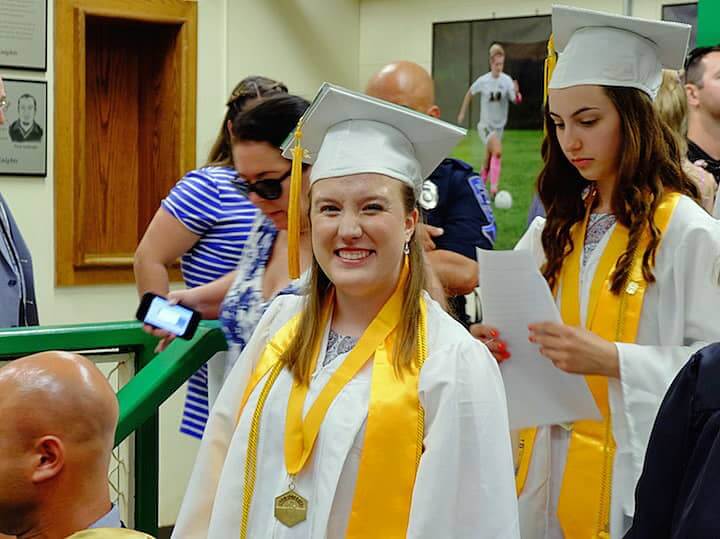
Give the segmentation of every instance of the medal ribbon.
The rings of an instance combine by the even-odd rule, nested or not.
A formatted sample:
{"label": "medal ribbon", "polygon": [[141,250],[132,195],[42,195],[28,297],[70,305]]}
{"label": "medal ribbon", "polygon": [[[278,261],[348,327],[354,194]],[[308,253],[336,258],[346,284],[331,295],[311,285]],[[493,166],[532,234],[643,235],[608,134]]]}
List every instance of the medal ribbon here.
{"label": "medal ribbon", "polygon": [[[311,453],[324,418],[331,404],[344,387],[373,356],[376,350],[386,339],[399,323],[403,299],[403,289],[407,277],[408,269],[404,266],[395,291],[370,324],[341,365],[333,374],[314,402],[303,421],[303,409],[309,386],[294,380],[289,399],[285,435],[285,460],[288,473],[294,475],[301,471]],[[311,370],[314,373],[319,353],[315,354]]]}
{"label": "medal ribbon", "polygon": [[[400,319],[408,268],[405,263],[395,291],[320,393],[303,420],[302,414],[308,387],[295,381],[290,393],[286,423],[285,457],[288,474],[295,475],[302,470],[312,451],[325,415],[336,396],[369,360],[374,359],[368,419],[347,537],[358,538],[376,535],[390,539],[406,536],[413,488],[424,435],[424,414],[418,399],[418,383],[419,371],[426,354],[425,347],[426,309],[424,301],[420,299],[421,319],[418,338],[418,366],[404,371],[400,379],[396,374],[391,360],[394,343],[394,331]],[[297,331],[298,315],[289,321],[267,345],[247,386],[236,417],[236,424],[253,390],[268,372],[275,373],[277,362]],[[244,512],[248,514],[254,486],[254,471],[245,475],[253,478],[253,484],[246,483],[246,497]],[[249,450],[257,446],[259,432],[250,432]],[[313,372],[316,365],[321,343],[317,342],[313,348]],[[327,324],[332,304],[331,300],[323,311],[323,322]]]}

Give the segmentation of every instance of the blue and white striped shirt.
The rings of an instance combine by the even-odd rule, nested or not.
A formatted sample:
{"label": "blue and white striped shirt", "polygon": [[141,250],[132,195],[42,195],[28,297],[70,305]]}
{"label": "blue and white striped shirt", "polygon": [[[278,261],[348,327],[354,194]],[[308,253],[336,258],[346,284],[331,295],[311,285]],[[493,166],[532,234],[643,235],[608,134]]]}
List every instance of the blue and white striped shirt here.
{"label": "blue and white striped shirt", "polygon": [[213,166],[188,172],[174,187],[162,202],[162,207],[177,219],[189,230],[201,238],[181,259],[181,270],[186,286],[190,288],[206,284],[234,270],[239,260],[251,229],[257,210],[252,204],[232,182],[236,177],[234,168]]}
{"label": "blue and white striped shirt", "polygon": [[[191,288],[211,282],[234,270],[240,259],[258,211],[232,182],[237,177],[234,168],[212,166],[188,172],[174,187],[162,202],[162,207],[177,219],[189,230],[201,238],[181,259],[181,269],[186,286]],[[203,430],[195,427],[196,421],[204,425],[209,414],[208,399],[208,367],[204,364],[189,380],[183,420],[179,431],[200,438]]]}

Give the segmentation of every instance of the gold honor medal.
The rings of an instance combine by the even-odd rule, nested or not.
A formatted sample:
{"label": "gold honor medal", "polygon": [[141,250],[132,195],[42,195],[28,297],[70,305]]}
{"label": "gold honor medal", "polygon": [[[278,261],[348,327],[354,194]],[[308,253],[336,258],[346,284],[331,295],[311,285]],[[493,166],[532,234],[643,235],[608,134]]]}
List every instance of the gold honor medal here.
{"label": "gold honor medal", "polygon": [[306,520],[308,503],[306,499],[297,493],[294,489],[294,485],[291,484],[289,490],[275,498],[275,508],[274,513],[277,520],[287,527],[292,527]]}

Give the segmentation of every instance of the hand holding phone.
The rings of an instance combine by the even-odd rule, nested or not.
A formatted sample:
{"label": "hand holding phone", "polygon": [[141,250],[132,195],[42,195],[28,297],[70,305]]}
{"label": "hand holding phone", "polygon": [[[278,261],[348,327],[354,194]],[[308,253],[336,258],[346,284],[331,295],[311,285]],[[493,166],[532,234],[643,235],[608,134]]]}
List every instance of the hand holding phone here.
{"label": "hand holding phone", "polygon": [[162,296],[147,292],[143,296],[136,314],[137,319],[155,328],[166,331],[184,339],[192,339],[201,318],[200,313],[183,305],[172,303]]}

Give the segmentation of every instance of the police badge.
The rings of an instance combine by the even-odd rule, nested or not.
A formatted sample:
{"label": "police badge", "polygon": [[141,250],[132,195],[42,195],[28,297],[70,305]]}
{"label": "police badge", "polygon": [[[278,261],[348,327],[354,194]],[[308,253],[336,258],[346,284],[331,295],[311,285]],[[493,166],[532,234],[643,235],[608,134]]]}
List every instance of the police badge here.
{"label": "police badge", "polygon": [[419,201],[420,206],[425,210],[431,210],[437,207],[439,197],[437,185],[430,180],[426,180],[423,184],[422,190]]}

